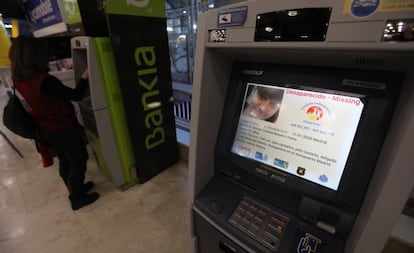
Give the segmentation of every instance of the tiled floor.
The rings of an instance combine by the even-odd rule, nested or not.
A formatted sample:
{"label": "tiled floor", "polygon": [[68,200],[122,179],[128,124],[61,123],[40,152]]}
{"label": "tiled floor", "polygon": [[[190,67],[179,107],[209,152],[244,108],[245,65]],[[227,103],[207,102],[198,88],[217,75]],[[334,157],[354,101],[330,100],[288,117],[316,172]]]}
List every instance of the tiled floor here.
{"label": "tiled floor", "polygon": [[134,186],[122,192],[115,187],[99,170],[93,158],[89,160],[86,178],[96,183],[96,190],[101,196],[98,201],[77,211],[72,211],[67,196],[67,191],[59,176],[56,163],[51,167],[43,168],[31,141],[14,136],[0,125],[0,129],[7,134],[25,156],[22,160],[0,135],[0,253],[7,253],[99,253],[127,253],[131,252],[160,253],[183,253],[192,252],[190,234],[190,210],[187,195],[187,164],[184,160],[179,162],[144,184]]}

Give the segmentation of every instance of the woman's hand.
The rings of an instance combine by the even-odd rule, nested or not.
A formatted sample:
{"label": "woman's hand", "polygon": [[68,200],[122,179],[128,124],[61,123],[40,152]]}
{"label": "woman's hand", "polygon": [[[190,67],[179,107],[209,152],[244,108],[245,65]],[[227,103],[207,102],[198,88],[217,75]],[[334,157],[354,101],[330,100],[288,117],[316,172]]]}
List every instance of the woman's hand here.
{"label": "woman's hand", "polygon": [[88,69],[85,69],[81,76],[82,79],[86,79],[87,80],[89,78]]}

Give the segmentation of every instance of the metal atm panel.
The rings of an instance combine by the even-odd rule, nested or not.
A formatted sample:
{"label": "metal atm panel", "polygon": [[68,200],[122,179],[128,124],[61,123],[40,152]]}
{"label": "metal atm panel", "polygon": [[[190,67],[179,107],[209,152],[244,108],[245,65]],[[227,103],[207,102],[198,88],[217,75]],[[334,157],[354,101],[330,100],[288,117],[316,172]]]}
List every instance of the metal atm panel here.
{"label": "metal atm panel", "polygon": [[83,122],[91,146],[97,159],[99,166],[114,182],[117,186],[121,187],[127,183],[124,174],[119,153],[117,148],[116,141],[108,107],[105,96],[101,74],[97,57],[97,52],[93,45],[93,39],[89,37],[82,36],[78,37],[74,37],[71,41],[75,80],[79,79],[85,69],[88,69],[89,75],[89,88],[86,95],[79,103],[81,122]]}
{"label": "metal atm panel", "polygon": [[104,91],[102,85],[102,79],[99,73],[100,73],[99,66],[97,62],[96,55],[96,50],[92,45],[91,38],[82,36],[73,38],[71,42],[73,54],[75,80],[79,80],[80,77],[85,69],[88,69],[89,73],[89,80],[90,84],[89,89],[90,101],[85,101],[85,103],[89,104],[94,110],[98,110],[107,107]]}
{"label": "metal atm panel", "polygon": [[[228,87],[233,62],[238,61],[313,66],[318,67],[333,67],[339,69],[353,69],[397,72],[406,74],[389,130],[389,134],[385,141],[365,198],[351,231],[343,246],[345,252],[380,252],[391,231],[393,222],[398,218],[408,195],[413,186],[412,177],[412,161],[409,151],[409,141],[412,136],[413,119],[411,111],[414,92],[412,87],[413,77],[413,42],[406,40],[387,41],[390,24],[411,23],[414,9],[411,1],[397,5],[392,1],[329,1],[325,0],[313,1],[275,1],[257,0],[238,3],[209,11],[200,15],[198,21],[197,44],[193,86],[191,134],[189,160],[189,189],[194,217],[193,221],[196,252],[263,252],[245,232],[234,230],[234,226],[228,224],[229,210],[234,210],[237,206],[229,200],[223,199],[230,194],[229,183],[218,187],[218,181],[213,181],[215,170],[214,149],[225,102],[225,94]],[[298,10],[308,8],[332,8],[329,25],[323,41],[254,41],[258,14],[287,10]],[[342,252],[334,250],[327,250],[323,245],[336,237],[322,235],[322,244],[299,229],[290,248],[283,249],[280,245],[276,252],[314,252],[315,245],[324,252]],[[248,192],[249,187],[239,182],[235,193]],[[217,194],[216,201],[204,202],[205,198],[211,198],[211,192]],[[231,240],[230,244],[219,237],[221,233]],[[264,29],[271,33],[273,27],[263,25]],[[223,218],[224,222],[220,222],[220,216],[225,212],[227,216]],[[250,69],[254,75],[256,69]],[[203,207],[201,203],[210,203]]]}

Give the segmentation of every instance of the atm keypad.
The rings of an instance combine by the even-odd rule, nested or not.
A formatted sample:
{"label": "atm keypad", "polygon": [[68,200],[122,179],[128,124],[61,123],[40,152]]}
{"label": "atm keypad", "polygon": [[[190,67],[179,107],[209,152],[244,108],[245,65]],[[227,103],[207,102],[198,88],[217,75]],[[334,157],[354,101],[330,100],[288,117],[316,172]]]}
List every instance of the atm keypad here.
{"label": "atm keypad", "polygon": [[287,217],[283,216],[271,209],[247,197],[244,197],[237,206],[228,220],[228,222],[238,229],[268,248],[273,251],[277,251],[281,239],[289,220]]}

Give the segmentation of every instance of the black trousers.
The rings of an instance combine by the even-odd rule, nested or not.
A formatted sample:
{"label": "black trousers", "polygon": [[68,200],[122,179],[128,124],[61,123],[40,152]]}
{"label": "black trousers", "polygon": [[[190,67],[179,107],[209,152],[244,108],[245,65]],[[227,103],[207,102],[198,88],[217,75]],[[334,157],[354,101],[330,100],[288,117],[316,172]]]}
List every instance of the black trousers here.
{"label": "black trousers", "polygon": [[79,125],[79,127],[67,129],[57,133],[43,133],[42,136],[44,140],[49,146],[55,150],[59,161],[59,173],[68,189],[71,199],[78,199],[83,197],[84,193],[82,189],[83,187],[87,165],[88,154],[82,128]]}

